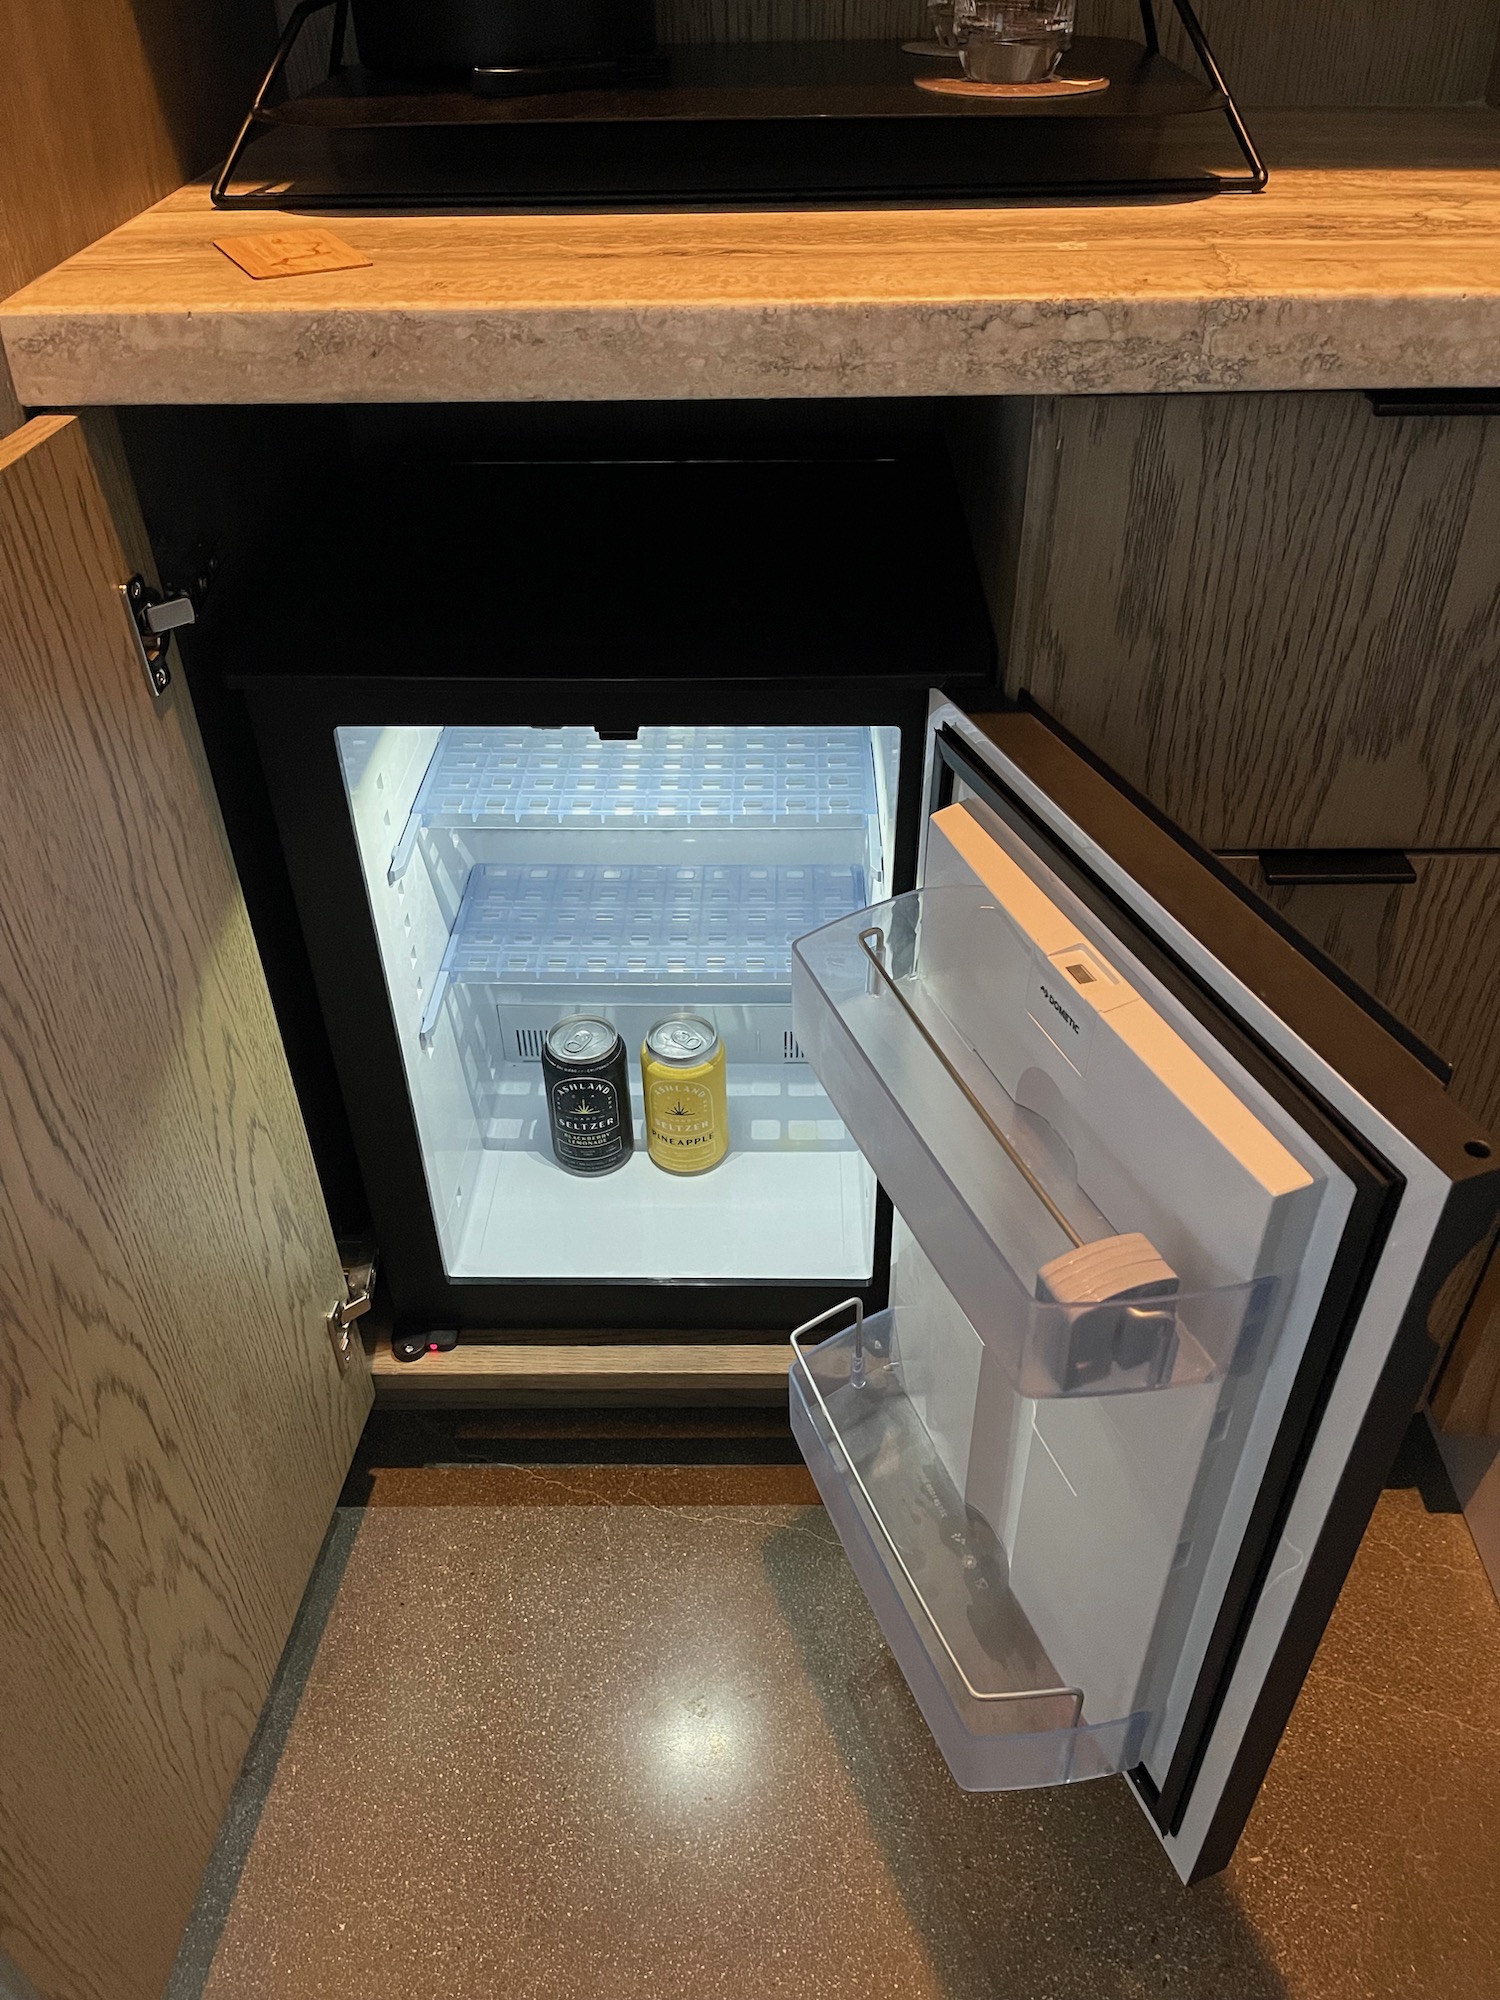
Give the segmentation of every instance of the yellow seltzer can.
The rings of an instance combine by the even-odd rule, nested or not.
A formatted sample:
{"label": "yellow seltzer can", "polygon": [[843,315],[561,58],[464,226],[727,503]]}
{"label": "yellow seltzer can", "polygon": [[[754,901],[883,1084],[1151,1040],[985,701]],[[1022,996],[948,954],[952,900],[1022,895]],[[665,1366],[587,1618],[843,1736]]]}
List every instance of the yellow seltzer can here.
{"label": "yellow seltzer can", "polygon": [[700,1017],[680,1016],[657,1023],[647,1034],[641,1052],[648,1153],[653,1162],[669,1172],[693,1175],[720,1164],[729,1150],[725,1048],[714,1026]]}

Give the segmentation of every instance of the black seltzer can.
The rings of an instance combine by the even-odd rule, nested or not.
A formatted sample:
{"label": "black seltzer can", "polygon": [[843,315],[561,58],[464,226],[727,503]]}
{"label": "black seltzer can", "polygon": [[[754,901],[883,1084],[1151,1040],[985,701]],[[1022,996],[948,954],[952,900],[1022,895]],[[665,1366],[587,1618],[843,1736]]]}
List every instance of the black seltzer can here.
{"label": "black seltzer can", "polygon": [[614,1026],[594,1017],[576,1017],[562,1021],[549,1031],[544,1044],[542,1063],[552,1145],[558,1164],[574,1175],[606,1174],[624,1165],[634,1149],[625,1047]]}

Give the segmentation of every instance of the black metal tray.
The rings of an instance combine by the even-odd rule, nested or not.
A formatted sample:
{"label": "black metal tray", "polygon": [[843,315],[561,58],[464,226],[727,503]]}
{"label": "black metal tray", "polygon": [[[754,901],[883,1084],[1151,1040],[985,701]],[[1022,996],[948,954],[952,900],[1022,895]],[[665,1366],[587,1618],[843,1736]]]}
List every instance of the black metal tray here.
{"label": "black metal tray", "polygon": [[1160,53],[1150,0],[1142,7],[1147,39],[1079,38],[1060,74],[1110,80],[1104,92],[1056,99],[992,99],[938,94],[917,87],[919,75],[941,75],[948,66],[886,42],[747,43],[669,48],[595,88],[486,96],[465,77],[405,79],[342,66],[342,0],[335,19],[333,71],[323,84],[280,105],[269,100],[305,21],[336,0],[305,0],[293,13],[270,71],[212,191],[218,207],[479,206],[496,208],[989,199],[1013,196],[1258,192],[1267,174],[1186,0],[1173,0],[1204,66],[1197,78]]}

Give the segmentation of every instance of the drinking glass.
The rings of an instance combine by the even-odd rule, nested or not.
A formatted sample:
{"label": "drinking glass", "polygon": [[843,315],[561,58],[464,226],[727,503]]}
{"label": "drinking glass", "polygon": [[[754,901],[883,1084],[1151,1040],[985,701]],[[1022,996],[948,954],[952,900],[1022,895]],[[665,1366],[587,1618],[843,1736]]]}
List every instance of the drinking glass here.
{"label": "drinking glass", "polygon": [[955,18],[955,0],[928,0],[929,25],[931,38],[944,48],[956,48],[958,39]]}
{"label": "drinking glass", "polygon": [[986,83],[1024,83],[1044,80],[1052,74],[1072,40],[1076,0],[956,0],[955,21],[965,74],[973,80]]}

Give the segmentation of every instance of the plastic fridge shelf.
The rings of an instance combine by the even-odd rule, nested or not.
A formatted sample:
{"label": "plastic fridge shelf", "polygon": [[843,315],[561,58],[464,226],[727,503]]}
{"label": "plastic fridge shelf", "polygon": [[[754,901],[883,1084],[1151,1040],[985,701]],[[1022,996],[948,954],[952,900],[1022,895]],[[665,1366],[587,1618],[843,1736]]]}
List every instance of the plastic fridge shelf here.
{"label": "plastic fridge shelf", "polygon": [[401,879],[421,828],[603,829],[800,828],[862,825],[878,811],[869,730],[850,728],[770,729],[665,727],[643,728],[635,740],[601,741],[590,727],[561,728],[445,727],[392,857],[389,880]]}
{"label": "plastic fridge shelf", "polygon": [[895,1314],[886,1311],[810,1349],[795,1340],[789,1399],[792,1427],[853,1567],[901,1670],[958,1785],[969,1791],[989,1791],[1049,1786],[1115,1773],[1138,1761],[1146,1716],[1089,1718],[1081,1689],[1062,1685],[1010,1583],[1004,1547],[957,1492],[902,1385]]}
{"label": "plastic fridge shelf", "polygon": [[521,989],[607,985],[613,996],[641,988],[729,988],[746,999],[758,988],[786,992],[790,982],[792,939],[862,906],[866,894],[864,870],[856,865],[535,865],[522,863],[477,865],[470,869],[458,914],[422,1024],[423,1040],[431,1039],[449,985],[474,983]]}
{"label": "plastic fridge shelf", "polygon": [[1087,1242],[1111,1237],[1112,1227],[1073,1185],[1044,1185],[1052,1171],[1037,1143],[1035,1128],[923,990],[916,945],[924,897],[962,896],[963,890],[918,891],[842,920],[796,942],[793,953],[793,1029],[808,1061],[880,1183],[984,1343],[1022,1394],[1034,1398],[1143,1392],[1216,1380],[1260,1337],[1275,1294],[1275,1278],[1179,1292],[1148,1300],[1058,1304],[1037,1297],[1035,1272],[1069,1245],[1053,1219],[1060,1213]]}

